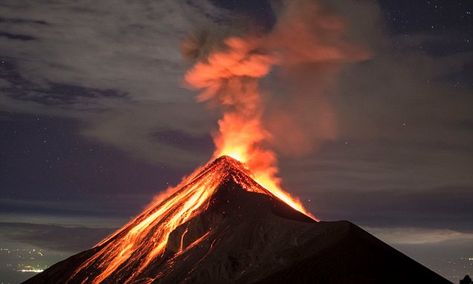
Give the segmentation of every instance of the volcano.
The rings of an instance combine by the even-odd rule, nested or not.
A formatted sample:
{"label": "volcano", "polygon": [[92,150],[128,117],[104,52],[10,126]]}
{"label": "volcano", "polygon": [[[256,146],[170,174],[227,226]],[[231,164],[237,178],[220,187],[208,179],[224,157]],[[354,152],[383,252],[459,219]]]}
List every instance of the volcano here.
{"label": "volcano", "polygon": [[52,266],[24,283],[291,283],[451,283],[445,279],[384,243],[355,225],[347,221],[327,222],[319,221],[295,209],[255,182],[243,164],[227,156],[223,156],[207,164],[185,179],[179,185],[151,203],[143,212],[123,227],[91,249],[75,255]]}

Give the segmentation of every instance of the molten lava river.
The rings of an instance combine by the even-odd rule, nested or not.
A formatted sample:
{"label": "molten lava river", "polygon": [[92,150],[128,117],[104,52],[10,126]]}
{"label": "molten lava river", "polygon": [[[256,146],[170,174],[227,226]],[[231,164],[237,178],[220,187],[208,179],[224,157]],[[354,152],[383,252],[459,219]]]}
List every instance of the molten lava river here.
{"label": "molten lava river", "polygon": [[[244,164],[227,156],[223,156],[198,169],[191,175],[187,177],[177,186],[169,189],[164,193],[156,197],[141,214],[110,236],[95,246],[95,248],[101,248],[94,255],[81,264],[72,277],[90,267],[94,267],[98,274],[89,276],[83,283],[100,283],[111,275],[124,270],[133,270],[132,275],[123,282],[133,282],[150,264],[162,255],[167,244],[170,233],[179,226],[205,210],[209,204],[209,200],[219,185],[228,178],[232,178],[234,182],[238,184],[247,191],[270,195],[283,201],[293,208],[316,220],[300,203],[270,180],[267,180],[268,175],[259,176],[251,174]],[[182,253],[194,246],[207,237],[212,232],[208,232],[185,248],[181,245],[178,254]]]}

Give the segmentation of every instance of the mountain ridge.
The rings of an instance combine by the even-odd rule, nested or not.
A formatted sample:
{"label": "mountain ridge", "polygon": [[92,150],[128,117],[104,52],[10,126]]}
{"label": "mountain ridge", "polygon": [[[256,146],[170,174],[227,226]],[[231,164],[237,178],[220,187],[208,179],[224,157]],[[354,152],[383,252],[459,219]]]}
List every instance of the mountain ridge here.
{"label": "mountain ridge", "polygon": [[[198,212],[174,228],[168,235],[162,252],[146,263],[147,254],[139,251],[155,248],[153,236],[161,236],[156,232],[162,224],[153,220],[149,223],[144,221],[168,203],[164,201],[155,208],[148,208],[139,216],[92,249],[78,254],[53,266],[24,283],[196,283],[287,283],[293,281],[301,283],[408,283],[412,280],[422,283],[449,283],[448,281],[372,236],[357,226],[347,221],[327,222],[318,222],[290,207],[254,181],[241,163],[228,157],[221,157],[205,166],[187,178],[178,190],[168,196],[168,200],[185,193],[192,197],[195,192],[191,190],[194,185],[214,187],[207,199],[201,203]],[[97,281],[104,268],[100,266],[110,248],[126,248],[120,244],[122,239],[130,235],[130,231],[144,222],[150,231],[143,231],[145,239],[136,239],[137,247],[109,274]],[[193,199],[182,199],[186,202]],[[396,268],[398,273],[392,273]]]}

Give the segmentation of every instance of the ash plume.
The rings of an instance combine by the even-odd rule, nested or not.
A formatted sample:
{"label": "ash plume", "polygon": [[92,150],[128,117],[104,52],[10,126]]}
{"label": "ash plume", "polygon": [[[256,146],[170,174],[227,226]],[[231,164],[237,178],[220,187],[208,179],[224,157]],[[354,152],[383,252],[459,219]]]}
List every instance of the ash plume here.
{"label": "ash plume", "polygon": [[[318,143],[335,138],[337,134],[336,115],[329,98],[334,92],[337,76],[344,64],[365,59],[369,56],[364,50],[350,43],[345,39],[346,27],[342,19],[335,14],[329,5],[320,2],[297,0],[281,2],[274,6],[277,20],[271,29],[266,33],[257,32],[251,27],[243,28],[212,34],[206,31],[193,34],[183,44],[183,52],[184,56],[195,61],[194,66],[186,73],[185,82],[192,88],[200,90],[197,100],[221,111],[223,116],[218,122],[219,130],[213,134],[216,149],[214,156],[229,155],[245,162],[256,176],[266,176],[258,181],[271,188],[280,185],[277,176],[277,161],[275,150],[279,153],[289,155],[305,154],[313,150]],[[265,87],[265,80],[271,80],[271,85],[278,86],[276,90]],[[261,181],[270,180],[270,184]]]}

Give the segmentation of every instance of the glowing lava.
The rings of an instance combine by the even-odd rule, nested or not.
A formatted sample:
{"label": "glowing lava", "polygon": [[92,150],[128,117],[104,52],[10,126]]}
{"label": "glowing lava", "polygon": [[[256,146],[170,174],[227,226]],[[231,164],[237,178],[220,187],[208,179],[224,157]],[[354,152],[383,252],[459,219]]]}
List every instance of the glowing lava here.
{"label": "glowing lava", "polygon": [[[250,174],[243,164],[227,156],[223,156],[197,170],[190,176],[186,178],[177,186],[169,190],[164,194],[156,198],[140,215],[109,237],[95,246],[98,250],[93,256],[80,265],[70,280],[83,279],[83,274],[87,275],[83,283],[99,283],[114,275],[130,275],[125,279],[119,279],[124,283],[132,282],[145,273],[147,268],[154,262],[158,261],[165,251],[170,234],[179,226],[185,223],[208,208],[210,198],[225,181],[231,180],[247,191],[268,195],[277,198],[274,194],[257,183],[251,178]],[[201,242],[211,235],[212,231],[207,232],[185,248],[182,241],[185,236],[186,230],[181,237],[181,243],[176,254],[180,254]]]}

